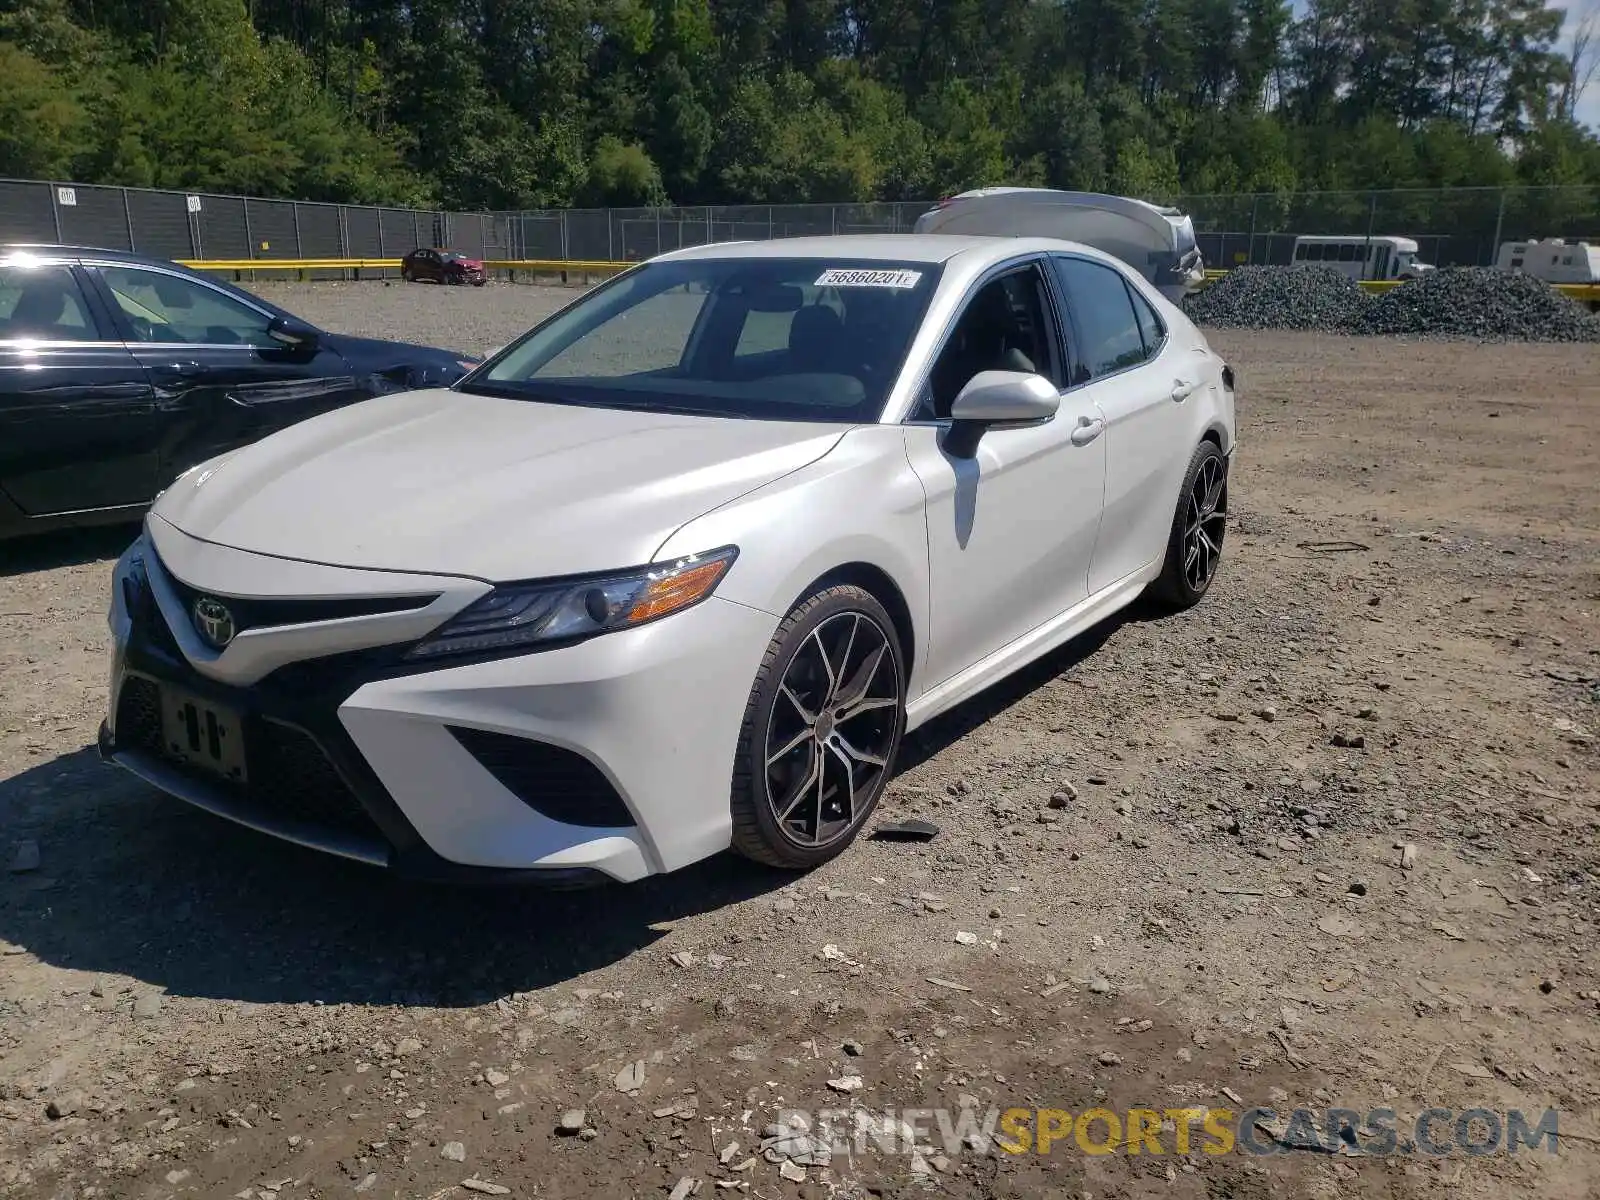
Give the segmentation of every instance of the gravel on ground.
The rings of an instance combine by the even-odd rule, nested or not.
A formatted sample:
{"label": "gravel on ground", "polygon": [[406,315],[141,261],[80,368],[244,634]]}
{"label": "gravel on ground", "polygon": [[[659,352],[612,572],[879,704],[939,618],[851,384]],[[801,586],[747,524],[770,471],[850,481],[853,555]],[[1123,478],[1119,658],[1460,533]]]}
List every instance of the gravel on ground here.
{"label": "gravel on ground", "polygon": [[[1600,1103],[1600,963],[1597,959],[1600,687],[1600,385],[1589,346],[1529,345],[1512,358],[1492,346],[1231,330],[1213,336],[1240,376],[1240,431],[1223,572],[1204,603],[1177,618],[1128,612],[912,736],[881,817],[931,819],[942,831],[928,844],[865,839],[823,869],[795,878],[723,858],[635,886],[580,893],[424,888],[258,836],[167,799],[97,761],[92,746],[105,701],[107,581],[126,529],[45,539],[0,550],[0,1171],[0,1194],[38,1200],[62,1197],[627,1196],[893,1197],[933,1193],[956,1197],[1464,1199],[1592,1196]],[[1403,1141],[1426,1108],[1560,1111],[1561,1153],[1375,1157],[1302,1150],[1264,1155],[1179,1152],[1171,1123],[1154,1135],[1163,1152],[1085,1154],[1068,1134],[1048,1153],[1000,1153],[978,1130],[921,1118],[917,1152],[832,1152],[785,1118],[793,1108],[891,1122],[966,1099],[969,1109],[1274,1108],[1256,1127],[1265,1149],[1283,1150],[1290,1109],[1394,1109]],[[573,293],[364,284],[272,288],[275,299],[330,327],[487,351]]]}

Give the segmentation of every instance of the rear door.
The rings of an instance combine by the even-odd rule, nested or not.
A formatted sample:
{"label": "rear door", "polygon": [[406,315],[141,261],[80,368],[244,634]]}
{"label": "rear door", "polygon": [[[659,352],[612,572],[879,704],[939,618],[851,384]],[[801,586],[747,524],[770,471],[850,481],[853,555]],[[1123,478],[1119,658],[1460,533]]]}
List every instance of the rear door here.
{"label": "rear door", "polygon": [[370,379],[356,374],[337,352],[321,345],[308,350],[285,348],[267,333],[274,314],[200,278],[154,266],[103,261],[87,267],[107,305],[116,315],[133,357],[144,367],[159,403],[175,414],[173,433],[165,449],[161,471],[166,480],[198,462],[315,415],[371,396],[375,390]]}
{"label": "rear door", "polygon": [[109,314],[97,301],[80,268],[70,261],[12,258],[0,262],[0,489],[26,517],[46,517],[79,511],[137,506],[149,502],[158,487],[159,451],[170,421],[157,404],[147,374],[125,346]]}
{"label": "rear door", "polygon": [[1142,294],[1117,269],[1093,259],[1063,254],[1052,256],[1052,267],[1064,293],[1074,333],[1076,384],[1105,416],[1105,507],[1087,584],[1091,596],[1148,565],[1164,552],[1184,471],[1195,444],[1188,398],[1200,389],[1200,362],[1188,362],[1170,343],[1162,320]]}

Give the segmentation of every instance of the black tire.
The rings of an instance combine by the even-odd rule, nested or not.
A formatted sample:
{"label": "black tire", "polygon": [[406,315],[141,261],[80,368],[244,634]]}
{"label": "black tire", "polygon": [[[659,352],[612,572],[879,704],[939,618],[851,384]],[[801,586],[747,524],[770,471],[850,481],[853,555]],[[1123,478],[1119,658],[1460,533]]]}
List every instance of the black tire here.
{"label": "black tire", "polygon": [[409,268],[402,268],[401,273],[402,282],[410,283],[415,282],[414,277]]}
{"label": "black tire", "polygon": [[[731,792],[734,851],[769,866],[795,870],[811,869],[833,858],[850,844],[870,817],[892,772],[905,727],[906,667],[898,633],[890,615],[871,593],[850,584],[821,588],[796,606],[776,631],[755,677],[740,732]],[[791,820],[782,821],[773,800],[774,780],[803,798],[790,808]],[[769,755],[770,747],[795,735],[808,739],[789,756]],[[818,677],[814,693],[806,681],[820,661],[839,682],[829,687]],[[803,783],[808,770],[797,755],[818,769],[816,789]],[[821,700],[809,725],[801,702]],[[814,839],[805,837],[806,813],[814,811]],[[842,813],[846,785],[853,799],[847,820]],[[881,765],[863,763],[856,755],[881,758]],[[863,708],[851,715],[838,716],[858,704]],[[842,660],[841,670],[832,671],[833,660]],[[855,683],[867,674],[857,696]]]}
{"label": "black tire", "polygon": [[[1162,573],[1150,587],[1151,597],[1173,612],[1194,606],[1207,592],[1216,575],[1226,528],[1229,462],[1216,444],[1206,439],[1197,446],[1186,471],[1173,518]],[[1205,538],[1197,543],[1195,538],[1197,520]]]}

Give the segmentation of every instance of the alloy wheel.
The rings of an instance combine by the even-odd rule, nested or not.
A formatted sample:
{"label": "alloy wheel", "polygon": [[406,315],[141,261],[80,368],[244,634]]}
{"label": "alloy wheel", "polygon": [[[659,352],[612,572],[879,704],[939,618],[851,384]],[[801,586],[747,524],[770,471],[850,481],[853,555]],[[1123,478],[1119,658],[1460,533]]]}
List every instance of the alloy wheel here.
{"label": "alloy wheel", "polygon": [[1184,574],[1189,586],[1196,592],[1205,591],[1215,571],[1220,555],[1226,527],[1226,467],[1222,457],[1213,455],[1204,459],[1189,491],[1184,541]]}
{"label": "alloy wheel", "polygon": [[796,846],[823,847],[849,834],[882,783],[896,736],[901,686],[887,631],[868,614],[849,610],[826,618],[805,638],[785,669],[768,722],[764,748],[766,793],[776,825]]}

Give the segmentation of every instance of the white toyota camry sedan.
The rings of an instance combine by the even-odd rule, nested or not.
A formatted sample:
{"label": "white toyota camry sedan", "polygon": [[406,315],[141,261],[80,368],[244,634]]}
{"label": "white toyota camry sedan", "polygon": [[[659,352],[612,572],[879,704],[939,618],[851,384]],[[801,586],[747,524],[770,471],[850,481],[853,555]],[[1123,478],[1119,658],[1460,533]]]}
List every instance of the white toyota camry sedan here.
{"label": "white toyota camry sedan", "polygon": [[838,854],[863,828],[892,773],[903,734],[1150,592],[1168,607],[1192,606],[1212,584],[1224,538],[1235,427],[1232,373],[1199,332],[1139,271],[1084,245],[1050,239],[899,235],[782,240],[684,249],[637,266],[578,298],[448,389],[395,394],[318,416],[192,469],[161,495],[116,571],[109,615],[115,650],[102,754],[170,794],[268,834],[418,876],[638,880],[728,848],[778,867],[807,868]]}

